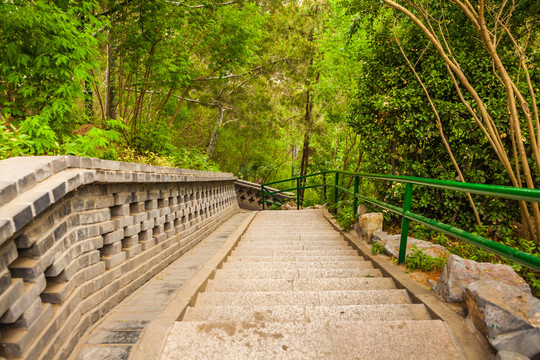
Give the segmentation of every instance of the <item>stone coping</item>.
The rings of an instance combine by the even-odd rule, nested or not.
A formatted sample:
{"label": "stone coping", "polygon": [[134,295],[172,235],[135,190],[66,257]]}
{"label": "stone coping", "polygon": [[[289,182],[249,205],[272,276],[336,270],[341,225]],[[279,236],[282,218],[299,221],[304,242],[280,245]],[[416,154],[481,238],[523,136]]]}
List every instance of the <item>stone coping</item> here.
{"label": "stone coping", "polygon": [[236,177],[232,174],[193,170],[114,161],[72,156],[30,156],[9,158],[0,161],[0,246],[8,239],[51,205],[57,202],[66,194],[81,186],[96,183],[155,183],[235,181]]}

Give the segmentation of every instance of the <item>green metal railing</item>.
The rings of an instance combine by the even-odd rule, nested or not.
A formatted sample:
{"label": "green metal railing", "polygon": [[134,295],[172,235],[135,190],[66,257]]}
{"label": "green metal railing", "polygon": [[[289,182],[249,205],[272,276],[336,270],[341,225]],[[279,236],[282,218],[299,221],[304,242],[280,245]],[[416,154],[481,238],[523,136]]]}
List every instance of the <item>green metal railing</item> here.
{"label": "green metal railing", "polygon": [[[353,196],[354,211],[357,211],[358,200],[369,203],[402,216],[402,223],[398,264],[403,263],[405,259],[409,224],[411,220],[448,235],[458,238],[481,248],[489,252],[499,255],[536,271],[540,271],[540,257],[518,250],[483,237],[425,217],[411,212],[411,207],[414,185],[419,185],[465,193],[477,194],[515,200],[521,200],[529,202],[540,202],[540,190],[493,185],[467,183],[402,176],[369,174],[332,170],[261,184],[261,194],[263,211],[267,204],[280,205],[281,201],[274,195],[281,192],[297,191],[297,210],[300,206],[299,189],[323,188],[324,196],[326,200],[327,187],[334,188],[334,204],[338,203],[338,195],[339,191]],[[361,178],[405,183],[405,194],[402,208],[374,199],[359,194],[359,184]],[[340,175],[354,176],[354,192],[339,185]],[[265,187],[289,181],[296,181],[296,186],[284,190],[270,191]],[[322,184],[300,186],[301,180],[322,175]],[[327,183],[327,174],[334,174],[334,184]],[[265,196],[271,196],[279,202],[266,200]]]}

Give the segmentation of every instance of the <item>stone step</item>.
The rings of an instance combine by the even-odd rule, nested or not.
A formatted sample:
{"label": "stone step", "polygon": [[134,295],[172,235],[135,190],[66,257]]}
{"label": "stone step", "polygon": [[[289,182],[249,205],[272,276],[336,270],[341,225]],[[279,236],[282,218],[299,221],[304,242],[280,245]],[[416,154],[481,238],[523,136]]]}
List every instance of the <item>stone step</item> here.
{"label": "stone step", "polygon": [[260,237],[265,235],[278,234],[299,234],[314,235],[318,233],[329,234],[331,233],[336,234],[335,230],[329,224],[321,224],[319,221],[311,222],[307,224],[300,220],[289,219],[277,222],[275,221],[271,221],[267,223],[252,223],[249,229],[244,233],[251,236],[251,235]]}
{"label": "stone step", "polygon": [[335,232],[323,232],[325,233],[309,234],[284,234],[277,236],[273,238],[269,236],[250,235],[246,234],[242,237],[241,241],[254,242],[267,242],[272,240],[287,241],[341,241],[345,242],[343,236]]}
{"label": "stone step", "polygon": [[270,256],[277,255],[281,256],[286,255],[314,255],[323,256],[321,255],[334,256],[336,255],[341,256],[345,255],[354,256],[358,256],[358,252],[352,249],[338,250],[319,250],[321,249],[313,250],[268,250],[260,249],[262,250],[244,249],[237,249],[232,251],[231,255],[240,256]]}
{"label": "stone step", "polygon": [[274,291],[310,291],[333,290],[372,290],[395,289],[395,284],[391,278],[325,278],[323,279],[298,279],[294,280],[280,279],[260,279],[238,280],[210,280],[207,285],[205,292],[251,292]]}
{"label": "stone step", "polygon": [[357,254],[352,256],[350,255],[284,255],[262,256],[240,256],[232,255],[227,258],[227,262],[306,262],[329,261],[365,261],[365,258]]}
{"label": "stone step", "polygon": [[359,278],[382,277],[381,270],[372,268],[366,269],[280,269],[258,269],[257,271],[253,271],[253,269],[240,269],[221,269],[216,272],[215,279],[301,279],[324,278],[348,278],[355,277]]}
{"label": "stone step", "polygon": [[365,261],[359,260],[357,261],[325,261],[303,262],[297,262],[293,263],[289,262],[250,262],[246,261],[240,262],[224,262],[222,269],[251,269],[253,272],[253,269],[368,269],[373,267],[370,261]]}
{"label": "stone step", "polygon": [[432,318],[423,304],[378,304],[376,305],[353,305],[331,306],[310,306],[306,307],[298,306],[255,306],[251,307],[233,306],[198,307],[189,307],[182,321],[239,321],[262,322],[302,322],[335,321],[381,321],[404,320],[428,320]]}
{"label": "stone step", "polygon": [[453,343],[446,327],[441,320],[415,321],[342,322],[284,323],[258,323],[223,321],[225,322],[175,322],[160,359],[279,359],[392,359],[453,360],[461,358]]}
{"label": "stone step", "polygon": [[326,234],[336,234],[335,230],[327,224],[320,225],[315,223],[307,224],[293,220],[292,222],[290,221],[281,221],[278,225],[276,222],[272,221],[265,224],[262,223],[254,224],[246,231],[245,235],[251,235],[260,237],[273,234],[298,234],[315,235],[319,233]]}
{"label": "stone step", "polygon": [[285,305],[325,306],[340,305],[359,305],[382,304],[406,304],[411,303],[408,293],[402,289],[393,289],[391,290],[346,290],[342,291],[338,290],[328,291],[290,291],[268,292],[204,292],[199,294],[195,304],[196,307],[209,306],[221,306],[226,303],[229,306],[262,306]]}
{"label": "stone step", "polygon": [[318,244],[291,244],[267,243],[258,245],[254,244],[246,243],[241,243],[234,249],[243,250],[349,250],[353,249],[350,245],[340,244],[316,245]]}
{"label": "stone step", "polygon": [[346,242],[341,240],[287,240],[275,239],[277,240],[257,241],[242,241],[238,244],[240,245],[252,247],[257,247],[266,245],[270,244],[271,245],[280,245],[282,246],[299,245],[336,246],[337,245],[346,246],[350,245]]}

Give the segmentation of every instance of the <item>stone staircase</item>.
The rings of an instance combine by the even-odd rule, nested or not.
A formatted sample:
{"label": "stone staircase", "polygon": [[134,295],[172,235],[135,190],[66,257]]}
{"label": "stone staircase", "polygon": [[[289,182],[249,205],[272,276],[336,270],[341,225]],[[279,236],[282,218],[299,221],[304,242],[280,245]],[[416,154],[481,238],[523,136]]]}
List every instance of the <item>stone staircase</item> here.
{"label": "stone staircase", "polygon": [[234,250],[197,298],[193,307],[188,307],[181,321],[176,322],[168,339],[161,359],[439,359],[461,359],[444,322],[431,318],[424,304],[413,304],[405,289],[397,289],[392,279],[383,277],[380,271],[358,254],[325,219],[320,210],[308,211],[266,211],[258,214]]}

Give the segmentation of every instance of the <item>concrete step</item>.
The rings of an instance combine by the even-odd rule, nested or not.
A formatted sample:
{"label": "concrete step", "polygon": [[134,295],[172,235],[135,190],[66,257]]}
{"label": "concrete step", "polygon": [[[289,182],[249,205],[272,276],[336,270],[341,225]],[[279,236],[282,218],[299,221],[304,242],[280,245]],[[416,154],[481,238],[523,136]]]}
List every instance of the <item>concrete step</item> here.
{"label": "concrete step", "polygon": [[402,289],[395,289],[391,290],[355,290],[311,291],[290,291],[268,292],[203,292],[198,295],[195,305],[196,307],[209,306],[221,306],[225,304],[229,306],[263,306],[286,305],[323,306],[348,305],[394,304],[407,304],[411,303],[408,293]]}
{"label": "concrete step", "polygon": [[258,323],[225,321],[221,322],[176,322],[171,331],[161,358],[165,360],[174,359],[320,359],[368,359],[372,360],[389,359],[455,360],[461,358],[452,341],[444,324],[439,320],[426,320],[422,321],[335,322],[323,323],[319,322],[307,323]]}
{"label": "concrete step", "polygon": [[268,250],[260,249],[262,250],[244,249],[236,249],[232,251],[231,255],[240,256],[270,256],[277,255],[281,256],[286,255],[314,255],[323,256],[321,255],[333,256],[337,255],[338,256],[358,256],[358,252],[352,249],[338,250],[319,250],[321,249],[313,250],[282,250],[284,249],[276,250]]}
{"label": "concrete step", "polygon": [[198,307],[189,307],[182,321],[219,321],[282,322],[303,322],[332,321],[381,321],[404,320],[428,320],[432,318],[423,304],[378,304],[376,305],[354,305],[332,306],[310,306],[306,307],[298,306],[255,306],[251,307],[233,306]]}
{"label": "concrete step", "polygon": [[356,261],[324,261],[302,262],[297,262],[293,263],[289,262],[250,262],[246,261],[240,262],[224,262],[222,269],[251,269],[253,272],[253,269],[365,269],[372,268],[372,265],[370,261],[365,261],[360,260]]}
{"label": "concrete step", "polygon": [[253,269],[238,269],[221,269],[216,272],[215,279],[301,279],[324,278],[347,278],[356,277],[361,278],[368,277],[382,277],[381,270],[372,268],[366,269],[292,269],[258,269],[257,271],[253,271]]}
{"label": "concrete step", "polygon": [[219,280],[210,280],[207,285],[205,292],[247,292],[278,291],[310,291],[333,290],[372,290],[395,289],[395,285],[392,279],[388,278],[325,278],[323,279],[298,279],[294,280],[280,279]]}
{"label": "concrete step", "polygon": [[306,262],[329,261],[365,261],[365,258],[357,254],[352,256],[350,255],[331,255],[333,256],[325,255],[284,255],[262,256],[240,256],[232,255],[227,258],[226,262]]}

